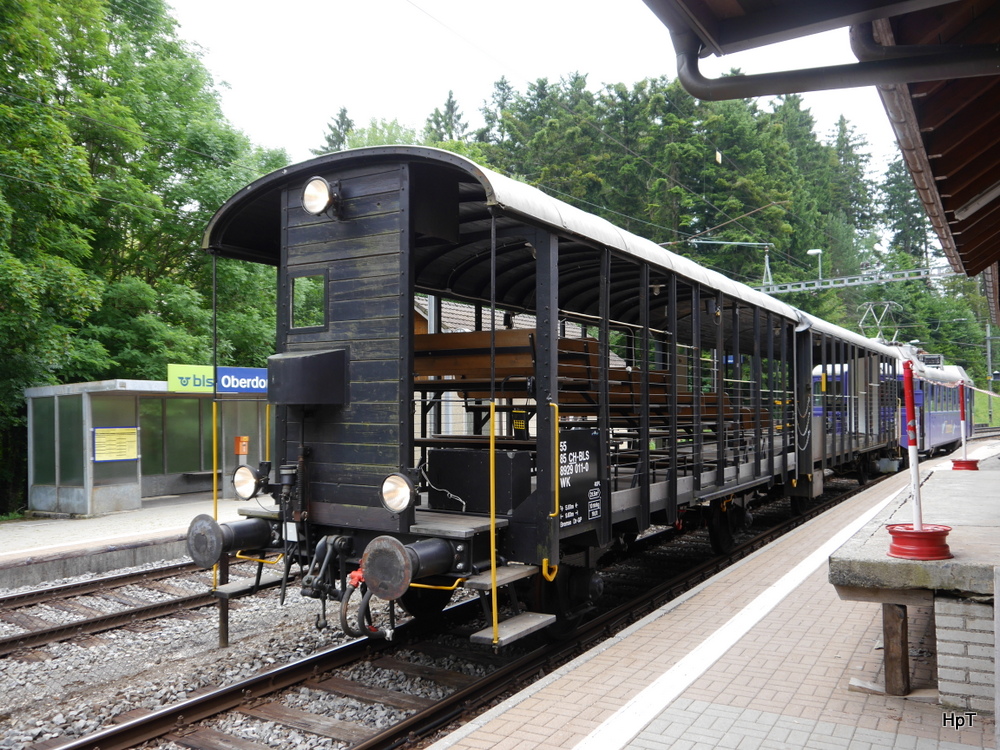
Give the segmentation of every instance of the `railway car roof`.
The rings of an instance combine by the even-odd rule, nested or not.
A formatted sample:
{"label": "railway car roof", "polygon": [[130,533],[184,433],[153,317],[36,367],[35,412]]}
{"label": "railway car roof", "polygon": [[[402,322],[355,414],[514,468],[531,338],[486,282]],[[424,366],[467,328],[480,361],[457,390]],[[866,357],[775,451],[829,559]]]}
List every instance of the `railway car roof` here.
{"label": "railway car roof", "polygon": [[[465,188],[461,200],[478,202],[520,222],[545,226],[560,236],[596,247],[603,246],[648,262],[734,298],[773,312],[797,323],[800,328],[818,327],[826,332],[869,348],[878,348],[877,344],[856,334],[802,313],[795,308],[665,249],[650,241],[622,229],[603,219],[550,196],[536,188],[485,168],[459,155],[438,149],[412,146],[386,146],[350,150],[326,155],[278,170],[261,178],[232,197],[213,217],[204,235],[203,247],[220,255],[274,265],[281,261],[281,197],[283,190],[315,174],[327,172],[335,168],[349,168],[361,162],[403,162],[433,165],[453,173],[461,185],[478,184],[482,190],[472,192]],[[459,244],[473,241],[462,236],[482,238],[484,212],[462,210]]]}
{"label": "railway car roof", "polygon": [[878,351],[895,359],[900,357],[898,347],[884,344],[833,324],[802,311],[798,312],[802,327],[847,341],[860,347]]}

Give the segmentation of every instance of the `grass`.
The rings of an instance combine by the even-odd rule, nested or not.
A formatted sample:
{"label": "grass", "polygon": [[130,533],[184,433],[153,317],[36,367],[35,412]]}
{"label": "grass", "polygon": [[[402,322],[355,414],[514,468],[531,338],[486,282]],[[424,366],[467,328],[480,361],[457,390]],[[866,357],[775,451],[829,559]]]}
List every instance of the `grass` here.
{"label": "grass", "polygon": [[[974,401],[973,416],[975,424],[988,424],[991,426],[1000,426],[1000,394],[996,394],[991,398],[985,394],[977,391],[974,397]],[[992,402],[992,421],[990,418],[990,402]]]}
{"label": "grass", "polygon": [[26,518],[24,509],[4,514],[0,514],[0,522],[7,521],[16,520],[20,520]]}

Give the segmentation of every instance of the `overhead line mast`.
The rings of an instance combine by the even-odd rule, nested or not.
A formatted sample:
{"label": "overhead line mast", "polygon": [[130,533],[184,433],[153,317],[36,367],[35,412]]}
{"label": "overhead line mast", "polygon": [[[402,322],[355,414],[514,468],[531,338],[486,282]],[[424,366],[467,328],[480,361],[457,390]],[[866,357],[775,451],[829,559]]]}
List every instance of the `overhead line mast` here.
{"label": "overhead line mast", "polygon": [[766,262],[765,267],[764,285],[754,288],[760,291],[773,295],[803,291],[841,288],[926,278],[943,278],[958,275],[949,268],[925,268],[900,271],[877,271],[848,276],[777,284],[768,284],[769,266]]}

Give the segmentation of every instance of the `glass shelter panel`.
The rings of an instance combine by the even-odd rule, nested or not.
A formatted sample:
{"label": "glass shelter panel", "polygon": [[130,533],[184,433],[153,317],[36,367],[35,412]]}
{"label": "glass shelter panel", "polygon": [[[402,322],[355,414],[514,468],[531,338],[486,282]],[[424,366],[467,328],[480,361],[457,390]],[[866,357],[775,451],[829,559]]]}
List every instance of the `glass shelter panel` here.
{"label": "glass shelter panel", "polygon": [[139,407],[140,413],[141,467],[143,476],[160,475],[164,473],[164,435],[163,410],[164,398],[141,398]]}
{"label": "glass shelter panel", "polygon": [[33,480],[35,484],[54,485],[56,481],[55,418],[55,397],[45,397],[33,399],[32,412],[32,440],[34,473]]}
{"label": "glass shelter panel", "polygon": [[65,486],[84,486],[84,462],[85,458],[83,423],[83,395],[77,395],[58,397],[59,444],[59,484]]}
{"label": "glass shelter panel", "polygon": [[167,446],[166,467],[167,473],[178,473],[199,471],[201,467],[200,430],[200,420],[199,399],[171,398],[165,400],[165,422],[164,435]]}
{"label": "glass shelter panel", "polygon": [[[137,398],[124,398],[118,394],[105,396],[96,394],[91,397],[92,428],[115,427],[138,428]],[[100,486],[126,483],[138,481],[138,472],[135,460],[94,461],[94,484]],[[93,435],[89,438],[93,440]]]}
{"label": "glass shelter panel", "polygon": [[[206,469],[211,469],[213,462],[212,456],[213,434],[213,413],[212,402],[208,400],[202,400],[200,417],[202,441],[201,442],[201,453],[202,466]],[[221,464],[222,447],[220,443],[219,448]]]}

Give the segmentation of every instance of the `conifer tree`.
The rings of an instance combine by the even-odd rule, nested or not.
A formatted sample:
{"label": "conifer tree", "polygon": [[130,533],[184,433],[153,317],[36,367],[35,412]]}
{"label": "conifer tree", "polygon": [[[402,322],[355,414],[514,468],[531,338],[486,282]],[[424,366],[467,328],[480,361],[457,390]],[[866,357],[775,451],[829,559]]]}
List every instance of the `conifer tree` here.
{"label": "conifer tree", "polygon": [[443,109],[436,108],[427,120],[424,131],[425,142],[432,143],[451,141],[460,141],[465,139],[467,127],[454,96],[453,91],[449,90],[447,99]]}
{"label": "conifer tree", "polygon": [[336,118],[327,123],[327,131],[324,137],[324,144],[318,148],[309,150],[316,156],[342,150],[346,147],[348,137],[353,130],[355,125],[354,121],[348,116],[346,107],[341,107]]}

